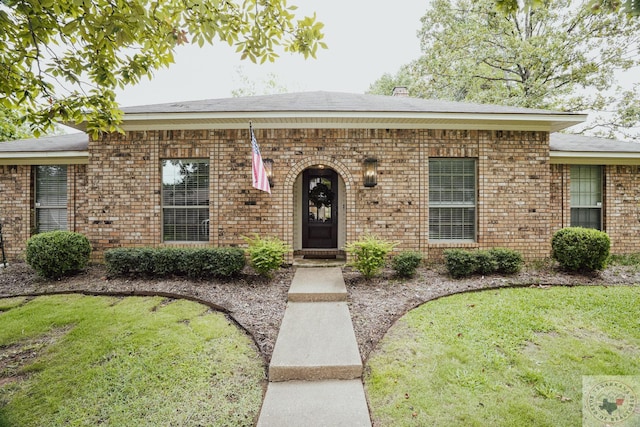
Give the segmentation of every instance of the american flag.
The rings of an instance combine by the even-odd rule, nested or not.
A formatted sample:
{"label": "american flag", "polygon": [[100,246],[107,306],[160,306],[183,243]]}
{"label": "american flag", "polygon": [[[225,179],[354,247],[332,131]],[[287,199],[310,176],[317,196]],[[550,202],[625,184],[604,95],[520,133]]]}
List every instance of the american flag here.
{"label": "american flag", "polygon": [[253,187],[259,190],[267,192],[270,194],[271,192],[266,171],[261,156],[259,147],[252,128],[250,128],[252,149],[252,167]]}

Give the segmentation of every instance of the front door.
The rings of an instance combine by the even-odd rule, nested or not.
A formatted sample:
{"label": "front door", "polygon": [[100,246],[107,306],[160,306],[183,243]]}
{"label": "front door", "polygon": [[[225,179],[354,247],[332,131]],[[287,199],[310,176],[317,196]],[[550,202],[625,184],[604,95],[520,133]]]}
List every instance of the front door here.
{"label": "front door", "polygon": [[338,196],[337,173],[331,169],[323,168],[308,169],[303,172],[303,181],[302,244],[303,248],[337,248],[337,236],[338,220],[337,216]]}

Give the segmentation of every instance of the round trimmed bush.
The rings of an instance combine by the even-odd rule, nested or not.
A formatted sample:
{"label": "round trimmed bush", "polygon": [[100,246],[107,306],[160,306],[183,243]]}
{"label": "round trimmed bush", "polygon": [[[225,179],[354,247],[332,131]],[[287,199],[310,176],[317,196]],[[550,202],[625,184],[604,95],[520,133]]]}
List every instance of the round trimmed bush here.
{"label": "round trimmed bush", "polygon": [[475,273],[478,268],[476,255],[470,251],[459,249],[448,249],[443,252],[446,267],[450,275],[454,278],[460,278],[469,276]]}
{"label": "round trimmed bush", "polygon": [[417,268],[422,260],[422,255],[420,252],[412,251],[402,251],[392,259],[392,266],[399,276],[404,277],[411,277],[414,275]]}
{"label": "round trimmed bush", "polygon": [[489,252],[495,261],[497,266],[496,271],[503,274],[514,274],[519,271],[524,263],[522,255],[518,252],[514,250],[505,248],[494,248],[489,250]]}
{"label": "round trimmed bush", "polygon": [[91,246],[88,239],[83,235],[78,233],[66,231],[53,231],[36,234],[27,241],[26,254],[26,262],[41,276],[47,278],[57,278],[77,272],[84,268],[88,263],[91,252]]}
{"label": "round trimmed bush", "polygon": [[576,227],[570,227],[559,230],[555,233],[552,239],[552,258],[559,262],[561,268],[570,271],[591,271],[604,269],[610,252],[610,240],[607,234],[599,230]]}

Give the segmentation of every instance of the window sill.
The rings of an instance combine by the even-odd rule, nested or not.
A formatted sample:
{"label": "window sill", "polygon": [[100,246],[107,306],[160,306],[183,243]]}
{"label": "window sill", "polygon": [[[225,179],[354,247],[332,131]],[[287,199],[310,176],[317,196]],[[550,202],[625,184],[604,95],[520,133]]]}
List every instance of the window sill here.
{"label": "window sill", "polygon": [[449,247],[472,248],[476,248],[480,246],[476,241],[464,240],[429,240],[429,247]]}
{"label": "window sill", "polygon": [[210,246],[210,242],[208,241],[164,241],[160,244],[167,246],[178,246],[182,245],[195,246],[201,245],[199,246]]}

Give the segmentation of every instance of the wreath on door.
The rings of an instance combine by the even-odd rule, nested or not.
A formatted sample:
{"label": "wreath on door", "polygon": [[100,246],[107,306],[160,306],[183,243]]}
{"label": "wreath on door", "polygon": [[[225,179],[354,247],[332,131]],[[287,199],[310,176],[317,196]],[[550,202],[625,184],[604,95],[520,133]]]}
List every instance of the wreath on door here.
{"label": "wreath on door", "polygon": [[318,183],[309,193],[309,200],[318,208],[323,206],[330,207],[334,198],[334,194],[331,190],[326,184],[322,183]]}

